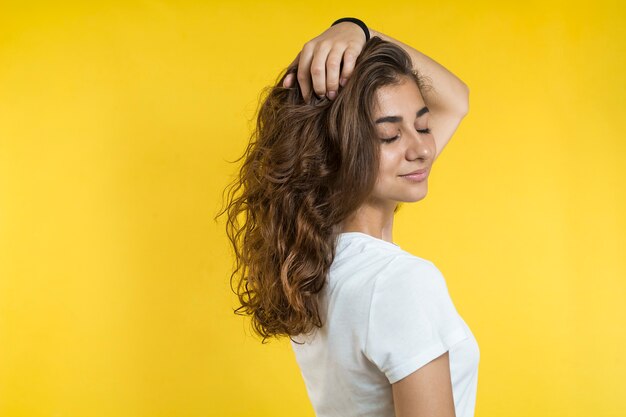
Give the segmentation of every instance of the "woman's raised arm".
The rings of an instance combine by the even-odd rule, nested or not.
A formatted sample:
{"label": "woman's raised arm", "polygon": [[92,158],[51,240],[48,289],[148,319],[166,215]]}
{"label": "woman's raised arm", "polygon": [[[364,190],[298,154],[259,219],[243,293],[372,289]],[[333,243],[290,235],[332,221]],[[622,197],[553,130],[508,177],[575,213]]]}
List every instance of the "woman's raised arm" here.
{"label": "woman's raised arm", "polygon": [[[306,43],[294,61],[299,63],[297,74],[289,74],[284,80],[284,87],[292,86],[296,75],[304,97],[308,102],[312,89],[319,97],[326,95],[331,101],[335,98],[340,85],[344,85],[351,74],[357,58],[365,43],[365,36],[362,29],[357,24],[350,22],[341,22],[327,29],[323,33]],[[370,34],[398,45],[409,54],[415,68],[420,76],[424,77],[432,88],[422,92],[425,103],[431,114],[430,128],[435,140],[438,156],[446,145],[469,110],[469,87],[456,76],[434,60],[412,47],[373,29],[369,28]]]}
{"label": "woman's raised arm", "polygon": [[429,91],[423,92],[425,102],[431,111],[441,113],[441,112],[465,115],[469,109],[469,89],[467,85],[456,76],[434,60],[414,48],[384,34],[370,29],[371,36],[377,36],[384,40],[391,42],[399,46],[407,52],[410,56],[414,66],[420,75],[426,77],[430,82],[434,88],[434,92]]}

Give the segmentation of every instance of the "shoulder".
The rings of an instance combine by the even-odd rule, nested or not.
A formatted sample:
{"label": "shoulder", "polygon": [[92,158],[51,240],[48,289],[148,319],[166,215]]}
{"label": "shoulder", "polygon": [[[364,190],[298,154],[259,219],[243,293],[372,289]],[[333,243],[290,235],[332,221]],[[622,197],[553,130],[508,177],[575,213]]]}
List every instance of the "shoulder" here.
{"label": "shoulder", "polygon": [[392,384],[441,355],[454,343],[466,337],[462,322],[451,299],[443,276],[433,262],[413,256],[398,256],[385,272],[378,277],[372,295],[369,313],[369,319],[363,352],[366,357],[378,366]]}
{"label": "shoulder", "polygon": [[411,292],[418,291],[427,293],[447,289],[445,279],[439,269],[432,261],[418,257],[407,252],[397,255],[389,265],[384,274],[379,275],[375,284],[375,292],[378,293],[394,290],[399,292],[406,291]]}

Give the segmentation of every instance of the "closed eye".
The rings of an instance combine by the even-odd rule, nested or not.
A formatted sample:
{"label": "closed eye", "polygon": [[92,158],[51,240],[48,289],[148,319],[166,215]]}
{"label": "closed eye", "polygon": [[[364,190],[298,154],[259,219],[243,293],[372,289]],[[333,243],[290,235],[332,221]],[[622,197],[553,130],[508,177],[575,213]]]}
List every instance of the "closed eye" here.
{"label": "closed eye", "polygon": [[[399,135],[394,136],[396,137],[388,138],[382,138],[381,140],[385,143],[390,143],[394,141],[399,138]],[[428,129],[416,129],[417,131],[418,132],[422,134],[430,134],[431,132],[430,128],[426,128]]]}

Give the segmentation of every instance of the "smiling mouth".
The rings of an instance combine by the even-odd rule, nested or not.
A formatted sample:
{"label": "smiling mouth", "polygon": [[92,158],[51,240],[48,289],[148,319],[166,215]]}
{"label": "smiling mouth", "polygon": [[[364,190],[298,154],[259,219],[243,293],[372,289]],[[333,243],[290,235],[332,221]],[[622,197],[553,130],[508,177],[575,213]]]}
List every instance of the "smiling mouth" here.
{"label": "smiling mouth", "polygon": [[429,170],[427,169],[422,169],[424,170],[419,170],[409,174],[401,175],[399,176],[401,177],[411,181],[417,182],[421,182],[427,178],[429,174]]}
{"label": "smiling mouth", "polygon": [[418,175],[423,174],[429,171],[429,168],[425,168],[423,169],[417,170],[407,174],[399,175],[401,176],[405,176]]}

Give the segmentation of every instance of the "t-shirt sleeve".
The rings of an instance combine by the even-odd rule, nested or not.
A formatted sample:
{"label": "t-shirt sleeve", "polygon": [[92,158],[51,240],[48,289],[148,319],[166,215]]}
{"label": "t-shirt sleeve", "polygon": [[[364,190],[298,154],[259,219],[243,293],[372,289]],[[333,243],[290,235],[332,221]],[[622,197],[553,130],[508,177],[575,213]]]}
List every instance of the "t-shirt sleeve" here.
{"label": "t-shirt sleeve", "polygon": [[445,279],[439,270],[432,262],[419,258],[397,259],[393,266],[377,277],[372,294],[364,351],[365,356],[378,367],[392,384],[398,381],[449,350],[451,346],[469,337],[450,297]]}

